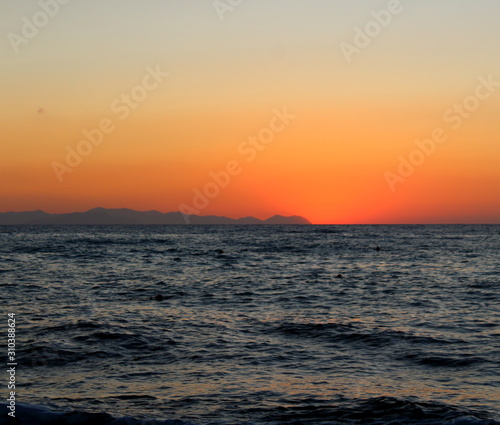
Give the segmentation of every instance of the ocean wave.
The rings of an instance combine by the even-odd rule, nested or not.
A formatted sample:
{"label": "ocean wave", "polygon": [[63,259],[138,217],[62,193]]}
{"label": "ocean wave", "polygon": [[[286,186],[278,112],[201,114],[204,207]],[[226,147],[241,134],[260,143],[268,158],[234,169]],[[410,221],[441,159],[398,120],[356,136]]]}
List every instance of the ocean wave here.
{"label": "ocean wave", "polygon": [[261,420],[256,423],[278,425],[282,424],[295,425],[343,425],[347,424],[356,425],[360,424],[373,425],[478,425],[499,425],[498,420],[493,417],[491,413],[477,410],[460,408],[442,403],[428,402],[406,399],[401,399],[390,397],[378,397],[362,400],[343,400],[339,403],[333,403],[313,401],[310,405],[280,407],[270,410],[260,408]]}
{"label": "ocean wave", "polygon": [[61,409],[55,409],[44,406],[28,404],[17,404],[16,408],[15,419],[6,415],[8,411],[5,404],[1,403],[2,412],[0,419],[0,425],[8,425],[12,424],[21,425],[196,425],[189,422],[178,420],[147,420],[129,417],[116,418],[107,413],[92,413],[75,410],[71,411],[64,411]]}
{"label": "ocean wave", "polygon": [[323,424],[359,424],[384,425],[395,424],[435,425],[439,424],[446,425],[499,425],[488,413],[459,408],[440,403],[426,402],[420,402],[389,397],[378,397],[344,405],[298,407],[286,408],[280,413],[267,416],[267,420],[274,424],[312,424],[316,425]]}
{"label": "ocean wave", "polygon": [[464,354],[456,355],[434,354],[428,352],[426,353],[410,353],[400,357],[403,360],[408,360],[421,365],[435,367],[445,367],[454,368],[465,367],[489,362],[489,359],[479,356]]}
{"label": "ocean wave", "polygon": [[[341,397],[333,401],[309,400],[284,402],[282,406],[243,409],[235,414],[246,420],[225,418],[218,421],[209,420],[211,425],[238,425],[242,424],[253,425],[347,425],[400,425],[500,425],[499,419],[490,412],[453,406],[448,404],[417,400],[416,398],[404,399],[389,397],[381,397],[354,400]],[[6,405],[2,404],[2,416],[0,416],[0,424],[39,425],[55,424],[60,425],[195,425],[195,423],[179,419],[145,419],[130,417],[117,418],[108,413],[98,413],[75,410],[65,410],[60,408],[21,403],[17,407],[15,420],[8,421]],[[134,399],[155,400],[147,396],[131,395],[125,399]],[[203,425],[203,421],[197,421],[197,425]]]}
{"label": "ocean wave", "polygon": [[83,351],[63,345],[59,343],[44,341],[42,342],[38,341],[25,344],[25,349],[18,354],[18,360],[23,363],[25,367],[65,366],[69,364],[85,361],[91,358],[95,358],[116,357],[116,353],[107,351],[103,349],[92,349],[87,351]]}
{"label": "ocean wave", "polygon": [[424,344],[422,345],[434,344],[445,345],[463,342],[460,340],[433,336],[419,335],[403,331],[380,328],[366,328],[350,323],[306,323],[284,322],[277,325],[271,330],[288,336],[300,338],[315,338],[330,342],[359,342],[377,347],[382,345],[395,344],[402,342],[407,342],[413,344]]}

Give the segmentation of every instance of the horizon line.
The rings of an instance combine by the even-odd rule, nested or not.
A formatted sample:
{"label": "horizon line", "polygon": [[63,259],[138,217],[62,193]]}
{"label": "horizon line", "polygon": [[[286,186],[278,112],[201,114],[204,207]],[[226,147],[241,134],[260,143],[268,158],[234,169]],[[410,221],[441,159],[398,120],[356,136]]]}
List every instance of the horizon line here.
{"label": "horizon line", "polygon": [[[228,218],[234,220],[238,220],[248,218],[252,218],[263,221],[275,217],[301,217],[310,223],[296,224],[276,224],[283,225],[308,226],[312,225],[319,226],[374,226],[381,225],[388,226],[392,225],[397,226],[423,226],[470,225],[492,225],[490,226],[500,225],[500,221],[491,223],[487,222],[405,222],[401,223],[397,222],[351,223],[334,223],[322,222],[316,223],[312,222],[307,218],[298,214],[294,214],[287,216],[280,214],[271,215],[266,219],[262,219],[249,215],[238,217],[237,218],[229,216],[213,214],[203,215],[189,214],[185,214],[180,211],[171,211],[163,212],[155,209],[145,210],[137,210],[127,207],[110,208],[102,207],[95,207],[82,211],[75,211],[58,213],[50,212],[41,209],[18,211],[8,210],[10,211],[0,211],[0,214],[31,213],[40,212],[51,215],[80,214],[86,213],[95,210],[126,210],[141,213],[155,212],[161,214],[180,214],[184,216]],[[228,223],[226,224],[206,224],[209,225],[222,225],[224,226],[241,225],[236,223]],[[190,225],[189,224],[161,224],[166,226],[175,225]],[[133,226],[138,224],[116,224],[122,226]],[[61,224],[61,226],[74,226],[79,224]],[[140,226],[152,226],[156,224],[140,224]],[[97,224],[97,225],[108,226],[114,224]],[[59,226],[56,224],[48,224],[45,226]],[[8,223],[1,226],[10,226]],[[24,224],[27,225],[38,225],[36,224]],[[243,224],[247,226],[253,224]],[[17,226],[23,226],[22,223]]]}

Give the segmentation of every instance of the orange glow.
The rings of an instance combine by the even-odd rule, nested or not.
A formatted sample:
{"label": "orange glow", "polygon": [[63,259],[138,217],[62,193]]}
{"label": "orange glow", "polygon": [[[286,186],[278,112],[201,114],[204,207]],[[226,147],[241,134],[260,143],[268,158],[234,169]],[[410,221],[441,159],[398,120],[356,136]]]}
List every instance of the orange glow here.
{"label": "orange glow", "polygon": [[[500,136],[496,128],[475,127],[473,123],[459,134],[449,133],[449,138],[392,194],[384,178],[384,171],[397,169],[399,155],[407,155],[415,148],[414,139],[427,137],[424,123],[404,119],[413,113],[396,108],[323,108],[319,110],[309,106],[290,110],[297,117],[250,161],[238,151],[238,146],[269,123],[273,111],[219,112],[203,115],[189,113],[179,116],[132,118],[122,125],[118,120],[114,133],[104,136],[104,141],[70,173],[64,174],[64,181],[59,183],[50,165],[55,159],[63,164],[67,146],[75,147],[83,137],[76,128],[55,117],[34,116],[28,120],[33,124],[27,127],[14,123],[8,125],[7,137],[16,141],[4,147],[11,163],[1,170],[3,210],[44,209],[51,212],[64,212],[89,209],[96,206],[175,211],[180,203],[191,204],[195,188],[202,189],[211,179],[210,174],[224,169],[228,161],[236,160],[243,169],[200,214],[216,214],[237,217],[252,214],[263,218],[275,213],[303,215],[316,223],[443,222],[498,221],[499,202],[493,187],[498,187],[500,176],[495,158],[498,153],[495,135]],[[480,136],[488,149],[476,150],[469,141]],[[426,127],[432,130],[434,123],[430,121]]]}
{"label": "orange glow", "polygon": [[[202,191],[231,160],[242,170],[202,208],[196,208],[201,215],[215,214],[236,217],[254,215],[262,219],[274,214],[301,215],[316,223],[369,223],[500,222],[500,201],[497,193],[500,186],[500,130],[498,123],[500,92],[483,87],[477,109],[462,118],[458,129],[452,128],[458,118],[444,112],[458,107],[476,93],[480,78],[500,80],[488,71],[496,60],[480,38],[482,49],[466,53],[470,59],[459,61],[433,48],[433,38],[414,24],[409,35],[400,31],[404,16],[349,65],[335,46],[352,28],[338,29],[327,21],[292,19],[272,23],[282,26],[290,41],[264,25],[247,23],[243,7],[238,18],[221,23],[213,15],[195,18],[192,28],[174,13],[159,18],[141,10],[154,30],[130,36],[129,29],[110,21],[102,31],[120,34],[127,43],[126,49],[118,36],[101,45],[87,28],[88,21],[60,21],[70,38],[37,36],[19,55],[12,54],[4,66],[3,113],[0,118],[2,165],[0,169],[0,211],[42,209],[53,213],[85,210],[96,207],[125,207],[143,210],[178,211],[180,203],[192,207],[196,189]],[[387,173],[398,174],[401,158],[408,159],[417,148],[416,139],[425,140],[439,127],[447,137],[409,175],[388,184]],[[54,162],[67,167],[68,149],[77,149],[86,132],[93,130],[106,119],[114,129],[70,170],[54,171]],[[140,92],[148,68],[161,68],[169,76],[147,91],[123,120],[112,105],[124,96]],[[248,140],[270,126],[276,109],[288,111],[296,117],[273,134],[271,142],[250,149]],[[449,49],[463,47],[461,33],[447,39]],[[477,31],[496,30],[496,23],[488,18]],[[417,49],[426,59],[413,59],[408,46]],[[202,26],[204,37],[196,35]]]}

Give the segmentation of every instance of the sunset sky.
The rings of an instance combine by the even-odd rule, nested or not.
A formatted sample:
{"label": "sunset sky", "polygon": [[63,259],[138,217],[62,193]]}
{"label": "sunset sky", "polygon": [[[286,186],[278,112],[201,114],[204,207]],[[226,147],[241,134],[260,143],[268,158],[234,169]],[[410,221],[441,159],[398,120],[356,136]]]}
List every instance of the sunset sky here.
{"label": "sunset sky", "polygon": [[[185,205],[203,215],[248,216],[301,215],[316,223],[500,223],[500,2],[492,0],[264,0],[68,0],[6,1],[0,3],[0,97],[0,212],[41,209],[53,213],[82,211],[97,207],[173,211]],[[100,126],[107,128],[100,142],[93,144],[84,136]],[[433,136],[434,129],[440,129],[441,141],[415,143]],[[232,163],[233,176],[224,170]]]}

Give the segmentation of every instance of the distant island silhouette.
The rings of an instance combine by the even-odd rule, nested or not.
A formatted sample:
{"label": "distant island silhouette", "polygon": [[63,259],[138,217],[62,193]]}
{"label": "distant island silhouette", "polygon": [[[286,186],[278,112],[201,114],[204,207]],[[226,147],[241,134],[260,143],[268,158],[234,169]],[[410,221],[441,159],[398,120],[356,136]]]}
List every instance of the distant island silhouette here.
{"label": "distant island silhouette", "polygon": [[130,209],[115,209],[95,208],[87,211],[61,214],[51,214],[40,210],[23,212],[12,212],[0,213],[0,225],[188,225],[263,225],[297,225],[312,224],[306,219],[299,216],[287,216],[275,215],[265,220],[261,220],[253,217],[245,217],[236,219],[220,216],[203,216],[193,215],[187,216],[179,212],[162,213],[158,211],[137,211]]}

